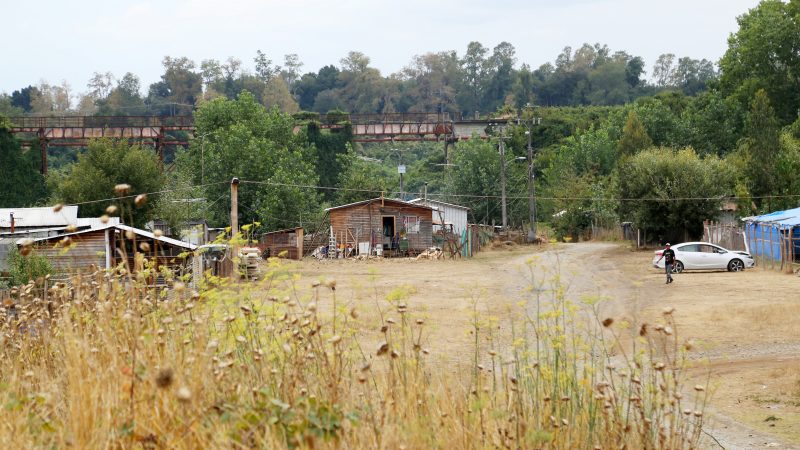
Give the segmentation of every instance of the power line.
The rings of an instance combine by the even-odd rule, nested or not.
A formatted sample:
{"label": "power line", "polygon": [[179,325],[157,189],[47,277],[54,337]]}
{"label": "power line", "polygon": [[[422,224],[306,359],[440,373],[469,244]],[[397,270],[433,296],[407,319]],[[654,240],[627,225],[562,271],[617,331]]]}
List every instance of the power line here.
{"label": "power line", "polygon": [[118,200],[134,198],[142,194],[150,196],[151,195],[157,195],[172,192],[183,191],[191,189],[198,188],[221,184],[226,184],[230,182],[223,182],[209,183],[197,185],[193,185],[185,187],[144,193],[134,194],[123,196],[112,197],[103,199],[64,204],[67,206],[77,206]]}

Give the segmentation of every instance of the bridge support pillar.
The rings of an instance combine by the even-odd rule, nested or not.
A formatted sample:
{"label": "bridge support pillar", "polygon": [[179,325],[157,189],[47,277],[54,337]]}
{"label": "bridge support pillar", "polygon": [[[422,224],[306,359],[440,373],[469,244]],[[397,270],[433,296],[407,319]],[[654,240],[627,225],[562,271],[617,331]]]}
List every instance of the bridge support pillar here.
{"label": "bridge support pillar", "polygon": [[40,128],[37,134],[38,134],[40,149],[40,173],[46,175],[48,170],[47,151],[48,146],[47,141],[45,137],[45,132],[44,128]]}

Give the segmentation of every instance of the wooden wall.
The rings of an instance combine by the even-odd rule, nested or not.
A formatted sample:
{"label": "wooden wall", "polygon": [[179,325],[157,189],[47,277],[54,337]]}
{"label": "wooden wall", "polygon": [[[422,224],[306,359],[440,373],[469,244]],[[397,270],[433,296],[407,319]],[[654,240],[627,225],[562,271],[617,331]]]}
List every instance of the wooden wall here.
{"label": "wooden wall", "polygon": [[267,233],[263,234],[259,242],[258,247],[263,255],[267,249],[270,257],[278,257],[281,253],[286,252],[286,258],[298,260],[302,258],[303,252],[303,228],[297,228],[290,230],[285,230]]}
{"label": "wooden wall", "polygon": [[36,253],[46,257],[50,262],[55,273],[73,273],[79,271],[83,273],[88,273],[93,265],[99,269],[104,269],[106,265],[106,231],[113,232],[108,230],[99,230],[77,234],[71,237],[71,243],[68,249],[61,244],[61,239],[56,238],[46,241],[40,241],[35,246]]}
{"label": "wooden wall", "polygon": [[[356,250],[359,242],[371,242],[373,246],[390,243],[392,239],[383,237],[382,217],[391,216],[395,218],[395,232],[401,232],[406,217],[416,219],[419,223],[418,232],[406,232],[410,250],[416,252],[422,251],[432,246],[432,209],[387,201],[382,206],[380,200],[374,200],[365,204],[359,204],[344,208],[330,210],[329,215],[334,234],[337,236],[337,243],[351,243]],[[346,239],[342,240],[343,235]]]}

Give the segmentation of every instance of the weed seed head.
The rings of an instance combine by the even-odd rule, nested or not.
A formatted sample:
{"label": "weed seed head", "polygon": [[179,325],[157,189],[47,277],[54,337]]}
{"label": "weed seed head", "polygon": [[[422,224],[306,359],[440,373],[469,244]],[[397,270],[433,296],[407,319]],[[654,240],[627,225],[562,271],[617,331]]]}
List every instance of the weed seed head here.
{"label": "weed seed head", "polygon": [[114,190],[117,196],[123,196],[128,194],[131,188],[132,187],[128,184],[125,183],[121,184],[117,184],[114,188]]}
{"label": "weed seed head", "polygon": [[173,383],[174,377],[174,371],[170,368],[165,368],[160,370],[157,374],[155,381],[158,387],[164,389],[169,387]]}

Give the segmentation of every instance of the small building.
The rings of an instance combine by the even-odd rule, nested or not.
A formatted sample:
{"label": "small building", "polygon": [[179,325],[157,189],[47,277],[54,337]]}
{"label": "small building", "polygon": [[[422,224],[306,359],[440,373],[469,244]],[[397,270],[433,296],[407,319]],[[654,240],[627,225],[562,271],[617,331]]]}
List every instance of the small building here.
{"label": "small building", "polygon": [[[120,224],[109,224],[103,228],[89,229],[61,235],[36,239],[33,244],[35,251],[49,260],[55,272],[60,274],[80,272],[87,273],[93,270],[113,268],[127,259],[128,267],[135,270],[134,257],[136,251],[144,253],[149,260],[154,262],[157,267],[166,266],[180,273],[189,269],[191,257],[186,253],[195,251],[196,245],[165,237],[158,237],[147,231]],[[142,247],[149,248],[143,252]]]}
{"label": "small building", "polygon": [[304,231],[302,227],[297,228],[275,231],[262,234],[258,244],[258,247],[265,258],[282,256],[288,259],[298,260],[303,258]]}
{"label": "small building", "polygon": [[747,217],[742,219],[745,223],[745,232],[748,250],[754,257],[761,259],[762,263],[768,263],[773,267],[777,262],[782,267],[791,267],[791,264],[800,260],[800,208],[778,211],[758,216]]}
{"label": "small building", "polygon": [[119,217],[111,217],[105,223],[99,218],[78,218],[78,206],[64,206],[57,212],[51,207],[13,208],[0,208],[0,274],[8,270],[7,263],[8,249],[23,238],[36,239],[59,236],[71,232],[102,228],[119,223]]}
{"label": "small building", "polygon": [[339,249],[351,249],[344,254],[357,252],[361,254],[369,253],[382,255],[385,251],[392,254],[418,253],[432,247],[433,208],[427,206],[394,199],[376,198],[326,209],[330,219],[332,237]]}
{"label": "small building", "polygon": [[417,198],[409,201],[410,203],[428,206],[433,209],[433,234],[440,233],[443,228],[446,231],[460,236],[467,230],[468,222],[468,215],[470,208],[463,206],[430,199]]}

